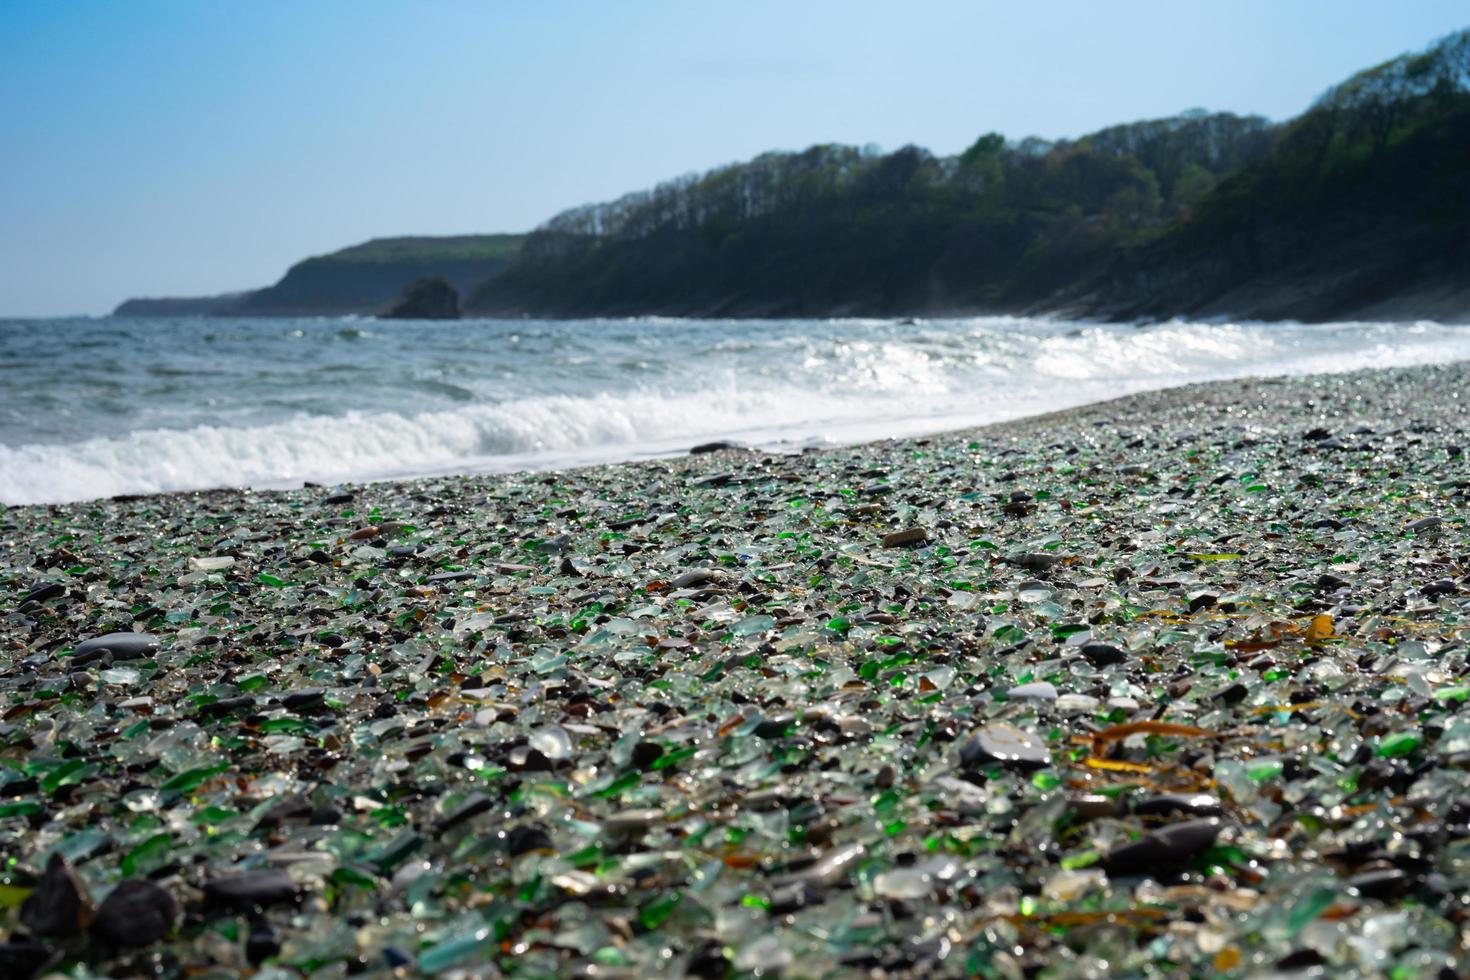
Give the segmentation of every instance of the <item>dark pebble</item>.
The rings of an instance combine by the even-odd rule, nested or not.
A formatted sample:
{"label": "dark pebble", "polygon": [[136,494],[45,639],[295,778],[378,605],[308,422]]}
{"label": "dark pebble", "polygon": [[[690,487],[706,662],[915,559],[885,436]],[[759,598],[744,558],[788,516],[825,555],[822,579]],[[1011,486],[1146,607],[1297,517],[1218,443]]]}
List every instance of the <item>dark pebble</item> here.
{"label": "dark pebble", "polygon": [[1102,866],[1110,876],[1150,875],[1156,871],[1166,871],[1176,868],[1213,845],[1222,827],[1220,819],[1209,818],[1188,821],[1159,829],[1139,839],[1115,848],[1103,859]]}
{"label": "dark pebble", "polygon": [[100,649],[107,649],[115,660],[139,659],[152,656],[159,651],[160,643],[157,637],[146,633],[120,632],[87,639],[76,646],[72,653],[73,663]]}
{"label": "dark pebble", "polygon": [[1095,666],[1105,666],[1123,662],[1126,658],[1125,652],[1113,645],[1104,643],[1090,643],[1081,647],[1081,655]]}
{"label": "dark pebble", "polygon": [[312,711],[323,707],[325,703],[325,690],[317,688],[310,688],[294,692],[282,698],[282,705],[289,710],[297,713]]}
{"label": "dark pebble", "polygon": [[54,953],[47,947],[37,942],[21,940],[0,943],[0,976],[25,980],[39,973],[54,957],[59,959],[62,953],[58,950]]}
{"label": "dark pebble", "polygon": [[42,603],[64,595],[66,591],[65,586],[59,583],[46,583],[37,586],[22,597],[16,605],[21,606],[31,602]]}
{"label": "dark pebble", "polygon": [[64,859],[54,852],[40,881],[22,903],[19,912],[20,923],[37,936],[69,937],[82,931],[84,911],[90,904],[83,884],[77,879]]}
{"label": "dark pebble", "polygon": [[1061,557],[1054,554],[1037,552],[1020,554],[1010,559],[1011,564],[1033,572],[1041,572],[1049,570],[1061,561]]}
{"label": "dark pebble", "polygon": [[1212,700],[1228,705],[1234,705],[1244,700],[1249,695],[1249,690],[1244,683],[1236,682],[1210,695]]}
{"label": "dark pebble", "polygon": [[1190,600],[1188,607],[1188,611],[1192,614],[1204,609],[1210,608],[1216,605],[1218,601],[1218,596],[1211,594],[1203,593]]}
{"label": "dark pebble", "polygon": [[327,497],[323,499],[323,503],[327,505],[339,505],[352,503],[354,499],[354,494],[347,492],[342,492]]}
{"label": "dark pebble", "polygon": [[543,828],[532,826],[516,826],[506,833],[506,851],[513,857],[537,850],[552,850],[555,846],[549,834]]}
{"label": "dark pebble", "polygon": [[177,905],[173,897],[166,889],[151,881],[139,879],[129,879],[118,884],[103,902],[91,927],[94,933],[118,945],[129,946],[145,946],[162,939],[172,928],[177,916]]}
{"label": "dark pebble", "polygon": [[1396,869],[1386,869],[1362,873],[1347,879],[1346,885],[1362,897],[1381,899],[1388,899],[1402,896],[1411,888],[1412,880],[1404,871]]}
{"label": "dark pebble", "polygon": [[656,743],[648,741],[642,741],[635,745],[631,754],[630,761],[633,766],[641,770],[647,769],[664,754],[662,747]]}
{"label": "dark pebble", "polygon": [[243,911],[275,905],[295,903],[299,896],[295,883],[284,873],[277,871],[252,871],[209,880],[204,883],[204,900],[207,907]]}
{"label": "dark pebble", "polygon": [[267,959],[278,954],[282,946],[281,936],[277,929],[268,922],[261,921],[251,927],[245,946],[247,960],[253,965],[257,966]]}
{"label": "dark pebble", "polygon": [[1277,960],[1275,965],[1278,970],[1285,971],[1302,971],[1321,966],[1325,966],[1327,962],[1317,950],[1309,947],[1305,947],[1296,950]]}
{"label": "dark pebble", "polygon": [[690,455],[699,455],[723,451],[738,450],[744,448],[741,444],[727,440],[721,440],[698,444],[689,450]]}
{"label": "dark pebble", "polygon": [[1134,800],[1131,804],[1131,810],[1135,815],[1160,817],[1184,814],[1197,817],[1220,816],[1223,812],[1221,803],[1215,798],[1205,794],[1165,794]]}

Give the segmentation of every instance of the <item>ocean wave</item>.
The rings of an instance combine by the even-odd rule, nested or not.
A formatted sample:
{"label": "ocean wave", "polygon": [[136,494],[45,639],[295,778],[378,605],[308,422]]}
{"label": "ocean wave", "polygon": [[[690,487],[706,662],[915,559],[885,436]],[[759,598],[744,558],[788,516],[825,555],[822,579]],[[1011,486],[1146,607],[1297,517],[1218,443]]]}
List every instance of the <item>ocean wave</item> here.
{"label": "ocean wave", "polygon": [[[597,324],[516,324],[545,338],[599,351],[593,369],[570,370],[553,354],[507,350],[508,324],[495,332],[496,350],[459,365],[430,364],[413,342],[385,333],[398,349],[344,364],[340,349],[303,378],[298,364],[271,374],[254,352],[240,354],[265,379],[258,390],[212,387],[207,405],[191,396],[178,405],[146,407],[132,431],[73,440],[10,439],[0,447],[0,500],[8,504],[63,502],[121,494],[233,486],[275,487],[455,472],[560,466],[677,451],[709,438],[736,438],[757,445],[785,446],[917,434],[1059,409],[1152,388],[1231,377],[1311,373],[1470,359],[1470,328],[1425,324],[1279,324],[1171,322],[1141,327],[1008,318],[978,318],[901,324],[891,321],[772,321],[733,336],[710,333],[713,325],[732,332],[739,325],[647,320],[659,341],[640,335],[618,341],[596,334]],[[60,419],[85,431],[86,414],[124,408],[69,396]],[[33,414],[47,386],[0,399],[11,432],[22,431],[9,399]],[[458,335],[467,348],[488,341],[472,330]],[[183,360],[166,365],[169,377],[187,375]],[[356,379],[363,368],[379,372],[372,386]],[[325,380],[335,370],[346,369],[340,383]]]}

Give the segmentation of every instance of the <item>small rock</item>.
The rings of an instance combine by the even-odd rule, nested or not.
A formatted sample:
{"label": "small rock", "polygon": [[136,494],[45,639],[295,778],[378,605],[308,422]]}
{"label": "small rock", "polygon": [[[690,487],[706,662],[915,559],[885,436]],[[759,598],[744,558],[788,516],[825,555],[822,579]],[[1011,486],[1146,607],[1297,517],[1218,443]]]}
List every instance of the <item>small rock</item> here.
{"label": "small rock", "polygon": [[719,578],[719,573],[710,569],[692,569],[675,577],[669,584],[674,588],[679,589],[695,587]]}
{"label": "small rock", "polygon": [[738,450],[746,448],[739,443],[727,440],[718,440],[696,445],[689,450],[690,455],[699,455],[723,451]]}
{"label": "small rock", "polygon": [[882,537],[882,546],[886,548],[893,548],[920,545],[928,540],[927,530],[921,527],[914,527],[886,534]]}
{"label": "small rock", "polygon": [[982,728],[960,748],[961,765],[968,770],[992,763],[1000,763],[1025,768],[1041,768],[1050,764],[1050,754],[1045,742],[1036,736],[1006,723],[997,723]]}
{"label": "small rock", "polygon": [[1048,702],[1055,702],[1058,698],[1058,692],[1054,685],[1045,681],[1022,684],[1011,688],[1006,693],[1009,698],[1037,700]]}
{"label": "small rock", "polygon": [[1202,593],[1192,598],[1188,605],[1188,612],[1191,614],[1210,608],[1216,605],[1218,601],[1218,596],[1208,593]]}
{"label": "small rock", "polygon": [[1150,833],[1139,839],[1115,848],[1103,859],[1103,866],[1110,877],[1117,876],[1150,875],[1158,871],[1173,870],[1213,845],[1224,825],[1216,818],[1205,818],[1171,825]]}
{"label": "small rock", "polygon": [[1095,666],[1105,666],[1123,662],[1126,658],[1126,654],[1119,648],[1113,645],[1105,643],[1089,643],[1081,647],[1080,654]]}
{"label": "small rock", "polygon": [[160,650],[160,640],[151,634],[131,632],[118,632],[88,639],[77,645],[72,652],[72,664],[85,663],[96,658],[98,651],[105,649],[109,652],[114,660],[129,660],[150,657]]}
{"label": "small rock", "polygon": [[129,946],[145,946],[164,938],[172,928],[177,916],[177,905],[173,897],[166,889],[151,881],[140,879],[129,879],[118,884],[101,904],[92,927],[93,932],[118,945]]}
{"label": "small rock", "polygon": [[1427,598],[1456,595],[1459,590],[1455,583],[1449,579],[1440,579],[1421,586],[1420,593]]}
{"label": "small rock", "polygon": [[24,980],[37,974],[54,958],[59,960],[63,952],[59,950],[54,952],[41,943],[24,940],[13,940],[8,942],[0,942],[0,976]]}
{"label": "small rock", "polygon": [[66,592],[65,586],[59,583],[45,583],[35,587],[20,599],[16,606],[23,606],[30,602],[41,603],[63,596]]}
{"label": "small rock", "polygon": [[260,921],[252,925],[245,945],[246,959],[253,965],[258,966],[265,960],[280,953],[282,946],[282,940],[279,932],[270,922]]}
{"label": "small rock", "polygon": [[534,826],[517,826],[508,831],[506,837],[506,850],[513,858],[533,851],[554,850],[555,845],[549,834],[542,828]]}
{"label": "small rock", "polygon": [[19,920],[34,935],[66,938],[80,933],[93,912],[84,884],[77,878],[62,856],[54,852],[39,883],[20,905]]}
{"label": "small rock", "polygon": [[282,705],[289,710],[296,713],[303,713],[317,710],[325,705],[325,690],[318,688],[307,688],[287,695],[282,700]]}
{"label": "small rock", "polygon": [[1206,794],[1161,794],[1132,801],[1130,808],[1133,813],[1140,816],[1174,816],[1182,814],[1198,817],[1220,816],[1223,811],[1219,800]]}
{"label": "small rock", "polygon": [[1397,869],[1384,869],[1362,873],[1347,879],[1346,886],[1362,897],[1380,899],[1389,899],[1399,897],[1408,892],[1412,886],[1412,880],[1404,871]]}
{"label": "small rock", "polygon": [[1062,561],[1061,556],[1054,554],[1042,552],[1018,554],[1010,559],[1010,563],[1024,569],[1034,572],[1043,572],[1050,569]]}
{"label": "small rock", "polygon": [[253,871],[212,879],[204,883],[204,898],[206,906],[225,909],[244,911],[280,904],[293,904],[298,900],[299,894],[296,884],[286,875],[279,871]]}

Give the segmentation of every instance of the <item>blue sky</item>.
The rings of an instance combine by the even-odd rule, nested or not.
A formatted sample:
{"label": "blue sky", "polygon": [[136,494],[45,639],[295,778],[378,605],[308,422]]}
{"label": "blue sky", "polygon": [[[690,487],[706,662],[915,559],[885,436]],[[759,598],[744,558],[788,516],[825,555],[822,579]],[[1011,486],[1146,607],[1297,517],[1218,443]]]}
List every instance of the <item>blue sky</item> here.
{"label": "blue sky", "polygon": [[717,2],[379,0],[133,0],[126,2],[0,0],[0,314],[103,313],[127,296],[201,294],[268,284],[297,259],[377,236],[528,229],[559,210],[764,152],[832,141],[957,152],[982,132],[1060,137],[1196,106],[1289,118],[1344,76],[1470,24],[1465,0],[1290,2],[1014,2],[807,0]]}

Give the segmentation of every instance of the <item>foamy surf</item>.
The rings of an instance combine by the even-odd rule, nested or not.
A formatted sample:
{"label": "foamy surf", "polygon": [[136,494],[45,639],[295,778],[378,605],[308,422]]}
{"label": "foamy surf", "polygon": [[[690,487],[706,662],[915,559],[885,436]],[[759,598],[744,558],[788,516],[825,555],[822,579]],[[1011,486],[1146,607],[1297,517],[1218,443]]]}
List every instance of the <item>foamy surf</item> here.
{"label": "foamy surf", "polygon": [[980,318],[899,323],[885,320],[759,321],[481,321],[344,328],[344,321],[8,321],[0,324],[0,366],[8,383],[0,397],[0,502],[28,504],[223,486],[280,487],[457,472],[555,468],[679,452],[700,441],[726,437],[769,448],[852,442],[977,425],[1194,381],[1438,363],[1470,358],[1470,328],[1427,323],[1098,325],[1044,319]]}

